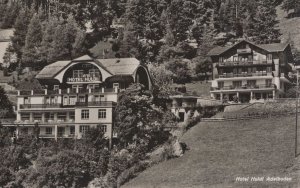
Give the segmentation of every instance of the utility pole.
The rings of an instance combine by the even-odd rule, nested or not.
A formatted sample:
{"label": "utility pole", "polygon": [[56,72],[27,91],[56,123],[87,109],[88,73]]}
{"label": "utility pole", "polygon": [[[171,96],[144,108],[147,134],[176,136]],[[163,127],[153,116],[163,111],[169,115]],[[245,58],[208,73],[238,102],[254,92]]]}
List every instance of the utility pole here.
{"label": "utility pole", "polygon": [[297,68],[297,79],[296,94],[296,117],[295,132],[295,157],[297,157],[297,148],[298,142],[296,141],[298,141],[297,137],[298,133],[297,135],[298,127],[297,129],[298,125],[298,97],[299,81],[299,71]]}

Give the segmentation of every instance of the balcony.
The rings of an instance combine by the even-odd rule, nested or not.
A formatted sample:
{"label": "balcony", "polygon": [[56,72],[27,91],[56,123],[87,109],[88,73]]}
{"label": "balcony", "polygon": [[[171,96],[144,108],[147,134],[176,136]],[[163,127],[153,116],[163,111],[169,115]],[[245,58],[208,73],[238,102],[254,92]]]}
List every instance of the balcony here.
{"label": "balcony", "polygon": [[237,49],[237,53],[240,54],[247,54],[252,53],[252,52],[251,48],[247,48],[243,49]]}
{"label": "balcony", "polygon": [[217,67],[236,67],[251,66],[264,65],[262,66],[268,65],[272,65],[272,60],[266,60],[262,61],[235,61],[221,62],[217,63]]}
{"label": "balcony", "polygon": [[69,94],[78,94],[95,93],[118,93],[119,91],[118,89],[112,88],[106,88],[88,89],[83,89],[79,88],[79,89],[70,88],[68,89],[48,90],[47,89],[39,90],[24,90],[18,91],[18,95],[21,96],[26,96],[31,95],[29,96],[40,95],[52,95]]}
{"label": "balcony", "polygon": [[243,89],[247,90],[251,90],[268,89],[275,89],[276,87],[276,85],[272,84],[262,84],[260,85],[252,85],[236,86],[231,85],[229,86],[225,86],[221,88],[213,88],[212,86],[211,91],[230,90],[243,90]]}
{"label": "balcony", "polygon": [[56,108],[60,108],[61,106],[61,104],[21,104],[20,107],[20,109],[41,109]]}
{"label": "balcony", "polygon": [[216,76],[216,78],[227,78],[242,77],[247,77],[262,76],[272,76],[272,73],[270,72],[259,72],[253,73],[243,72],[245,73],[238,74],[228,73],[224,73],[226,74]]}
{"label": "balcony", "polygon": [[83,107],[98,106],[106,107],[110,107],[115,106],[116,103],[111,101],[96,101],[92,102],[76,102],[76,106]]}

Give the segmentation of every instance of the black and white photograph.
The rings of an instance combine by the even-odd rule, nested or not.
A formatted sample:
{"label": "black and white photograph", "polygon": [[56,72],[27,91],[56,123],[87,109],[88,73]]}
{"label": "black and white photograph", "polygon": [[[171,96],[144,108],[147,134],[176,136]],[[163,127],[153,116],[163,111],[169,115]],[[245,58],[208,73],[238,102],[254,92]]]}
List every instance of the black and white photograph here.
{"label": "black and white photograph", "polygon": [[0,0],[0,188],[300,188],[300,0]]}

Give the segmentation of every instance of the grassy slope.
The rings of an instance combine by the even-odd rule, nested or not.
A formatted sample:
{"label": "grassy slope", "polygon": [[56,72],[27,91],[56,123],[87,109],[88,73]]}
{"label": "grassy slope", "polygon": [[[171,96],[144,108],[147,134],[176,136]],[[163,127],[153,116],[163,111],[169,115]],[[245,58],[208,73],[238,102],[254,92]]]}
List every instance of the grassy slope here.
{"label": "grassy slope", "polygon": [[299,50],[300,50],[300,17],[292,18],[287,18],[287,13],[282,10],[280,6],[278,6],[277,9],[277,16],[279,23],[279,28],[282,34],[281,38],[283,43],[287,41],[289,34],[294,43],[295,47]]}
{"label": "grassy slope", "polygon": [[185,84],[187,91],[191,93],[196,92],[197,94],[198,95],[205,98],[210,98],[210,92],[211,82],[201,81],[193,81],[195,82],[187,83]]}
{"label": "grassy slope", "polygon": [[294,161],[294,146],[293,133],[294,117],[285,117],[265,120],[243,121],[215,123],[214,122],[206,123],[201,123],[194,127],[183,136],[182,141],[186,143],[191,148],[184,156],[161,163],[146,170],[137,177],[123,187],[252,187],[286,187],[291,185],[296,187],[297,180],[293,177],[293,182],[287,183],[238,183],[234,181],[236,177],[280,176],[281,177],[288,176],[288,168],[292,166]]}

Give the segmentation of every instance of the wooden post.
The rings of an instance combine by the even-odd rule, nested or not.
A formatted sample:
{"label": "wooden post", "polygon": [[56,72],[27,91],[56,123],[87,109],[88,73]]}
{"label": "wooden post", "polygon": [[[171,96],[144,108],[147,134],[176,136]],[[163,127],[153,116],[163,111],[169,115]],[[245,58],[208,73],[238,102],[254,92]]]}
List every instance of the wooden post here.
{"label": "wooden post", "polygon": [[58,129],[56,124],[55,126],[55,141],[57,141],[57,137],[58,137],[57,133]]}

